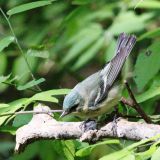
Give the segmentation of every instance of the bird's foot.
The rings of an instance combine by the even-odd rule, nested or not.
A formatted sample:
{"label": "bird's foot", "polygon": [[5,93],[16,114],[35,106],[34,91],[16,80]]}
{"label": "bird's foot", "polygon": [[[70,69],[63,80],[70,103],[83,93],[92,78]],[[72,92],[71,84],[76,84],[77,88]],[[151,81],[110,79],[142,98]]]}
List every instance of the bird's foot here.
{"label": "bird's foot", "polygon": [[113,135],[115,138],[117,135],[117,124],[118,118],[116,114],[115,114],[113,120],[112,124],[113,123],[112,127]]}
{"label": "bird's foot", "polygon": [[105,123],[116,121],[114,120],[120,118],[118,117],[122,117],[124,116],[120,113],[116,111],[114,111],[108,114],[106,114],[101,118],[99,120],[99,121],[102,125],[102,123],[107,124]]}
{"label": "bird's foot", "polygon": [[97,124],[96,120],[93,120],[89,119],[83,122],[82,123],[80,126],[80,127],[82,131],[82,132],[86,132],[90,130],[94,130],[97,129]]}

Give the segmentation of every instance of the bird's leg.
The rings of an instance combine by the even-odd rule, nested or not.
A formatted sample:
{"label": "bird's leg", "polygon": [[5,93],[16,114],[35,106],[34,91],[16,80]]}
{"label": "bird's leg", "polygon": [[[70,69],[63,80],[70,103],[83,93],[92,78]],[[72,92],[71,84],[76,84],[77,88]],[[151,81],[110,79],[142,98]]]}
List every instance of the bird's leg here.
{"label": "bird's leg", "polygon": [[94,130],[97,129],[97,124],[96,120],[90,119],[85,120],[87,121],[82,122],[82,125],[81,123],[80,127],[83,132],[86,132],[90,130]]}
{"label": "bird's leg", "polygon": [[117,122],[118,118],[116,113],[113,118],[113,122],[111,123],[113,123],[112,128],[113,134],[116,138],[117,134]]}
{"label": "bird's leg", "polygon": [[98,125],[99,123],[101,127],[102,126],[109,122],[115,121],[113,120],[116,118],[121,117],[121,115],[118,111],[118,110],[117,106],[115,106],[113,111],[110,113],[103,114],[103,115],[98,117]]}
{"label": "bird's leg", "polygon": [[123,97],[120,99],[122,100],[120,100],[123,105],[127,105],[135,109],[139,114],[145,121],[147,123],[152,123],[152,122],[149,116],[146,115],[146,114],[142,109],[136,100],[134,95],[127,81],[124,82],[129,95],[131,99],[132,100],[128,100]]}

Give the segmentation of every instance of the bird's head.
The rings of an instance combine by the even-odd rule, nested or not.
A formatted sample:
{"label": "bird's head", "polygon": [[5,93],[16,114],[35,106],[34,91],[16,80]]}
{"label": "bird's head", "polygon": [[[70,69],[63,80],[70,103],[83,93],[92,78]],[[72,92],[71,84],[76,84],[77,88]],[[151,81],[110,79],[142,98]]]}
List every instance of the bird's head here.
{"label": "bird's head", "polygon": [[63,104],[63,112],[60,117],[65,117],[63,116],[67,115],[72,112],[75,111],[78,106],[80,102],[80,96],[77,91],[72,91],[67,95],[66,96],[64,99]]}

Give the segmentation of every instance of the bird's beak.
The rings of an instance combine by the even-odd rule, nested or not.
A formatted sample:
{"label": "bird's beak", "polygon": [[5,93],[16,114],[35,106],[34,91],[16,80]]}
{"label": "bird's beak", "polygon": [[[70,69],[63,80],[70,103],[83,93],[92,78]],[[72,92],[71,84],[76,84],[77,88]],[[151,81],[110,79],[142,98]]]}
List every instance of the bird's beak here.
{"label": "bird's beak", "polygon": [[60,118],[61,118],[69,114],[69,112],[67,111],[63,111],[61,115],[60,114]]}

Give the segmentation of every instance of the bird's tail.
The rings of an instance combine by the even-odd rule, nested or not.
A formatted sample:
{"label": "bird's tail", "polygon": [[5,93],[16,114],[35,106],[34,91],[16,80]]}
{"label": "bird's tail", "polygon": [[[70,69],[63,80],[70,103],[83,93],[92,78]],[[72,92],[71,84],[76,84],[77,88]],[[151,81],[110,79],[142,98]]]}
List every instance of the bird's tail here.
{"label": "bird's tail", "polygon": [[96,100],[96,104],[97,104],[104,100],[106,97],[110,88],[113,84],[115,81],[115,80],[120,72],[125,61],[128,56],[133,48],[136,42],[136,37],[133,35],[128,35],[124,33],[121,33],[119,37],[117,43],[116,54],[111,61],[106,64],[106,65],[100,72],[101,79],[100,90],[99,98]]}
{"label": "bird's tail", "polygon": [[110,85],[112,85],[112,84],[117,77],[126,59],[131,52],[131,51],[133,48],[136,42],[136,37],[133,35],[128,35],[124,33],[121,33],[119,37],[117,42],[116,53],[112,60],[108,63],[107,62],[106,66],[102,69],[101,74],[104,78],[105,77],[107,76],[107,80]]}
{"label": "bird's tail", "polygon": [[122,54],[126,57],[129,55],[136,42],[136,37],[133,35],[128,35],[124,33],[121,33],[119,37],[118,38],[116,51],[116,55],[118,54]]}

